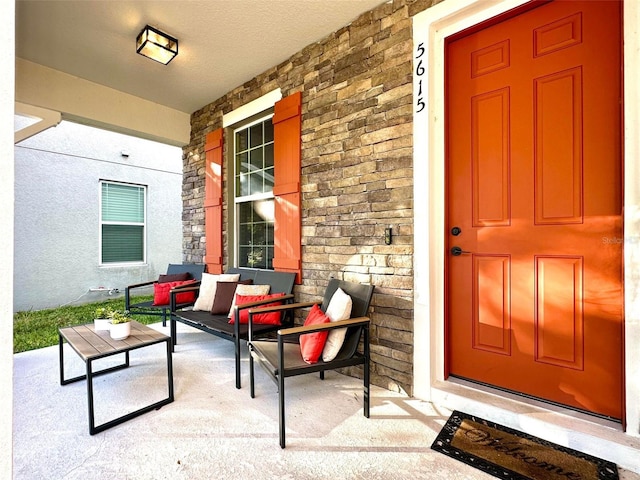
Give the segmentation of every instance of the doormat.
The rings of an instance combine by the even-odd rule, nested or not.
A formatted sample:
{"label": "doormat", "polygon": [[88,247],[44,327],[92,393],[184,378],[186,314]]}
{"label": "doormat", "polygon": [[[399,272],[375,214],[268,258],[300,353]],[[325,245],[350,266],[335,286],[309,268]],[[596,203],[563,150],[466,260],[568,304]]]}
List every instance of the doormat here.
{"label": "doormat", "polygon": [[431,448],[494,476],[507,480],[611,480],[619,478],[616,464],[523,433],[455,410],[433,443]]}

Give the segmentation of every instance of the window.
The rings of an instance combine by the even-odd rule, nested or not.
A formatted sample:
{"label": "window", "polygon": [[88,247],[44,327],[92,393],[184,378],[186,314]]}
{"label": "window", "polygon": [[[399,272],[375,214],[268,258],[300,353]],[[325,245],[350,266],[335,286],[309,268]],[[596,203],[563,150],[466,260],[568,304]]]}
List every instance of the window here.
{"label": "window", "polygon": [[128,263],[145,263],[145,210],[146,187],[142,186],[132,185],[102,181],[100,193],[101,213],[101,264]]}
{"label": "window", "polygon": [[[250,266],[296,273],[296,282],[300,284],[302,273],[301,210],[301,158],[302,92],[296,92],[282,99],[278,89],[223,116],[223,126],[207,134],[205,138],[205,197],[204,201],[206,244],[204,260],[210,273],[223,273],[226,258],[233,266]],[[223,149],[228,153],[228,188],[224,190],[229,207],[228,212],[229,228],[223,224]],[[228,233],[229,249],[224,248],[223,231]],[[271,108],[274,114],[269,118],[267,113]],[[229,128],[228,134],[224,134],[223,128]],[[224,148],[226,138],[228,148]]]}
{"label": "window", "polygon": [[236,250],[237,266],[242,267],[273,269],[274,243],[274,142],[273,125],[270,116],[234,130],[234,161],[235,209]]}

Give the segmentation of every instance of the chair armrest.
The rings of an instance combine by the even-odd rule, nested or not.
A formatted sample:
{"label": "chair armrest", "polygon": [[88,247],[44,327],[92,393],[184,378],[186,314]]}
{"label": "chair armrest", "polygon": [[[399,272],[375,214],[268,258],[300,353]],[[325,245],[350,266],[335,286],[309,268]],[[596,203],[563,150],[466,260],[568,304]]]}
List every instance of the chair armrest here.
{"label": "chair armrest", "polygon": [[158,281],[156,280],[152,280],[154,281],[149,281],[141,283],[129,285],[125,287],[125,310],[129,310],[129,309],[131,302],[131,290],[135,289],[136,288],[148,286],[153,285]]}
{"label": "chair armrest", "polygon": [[176,287],[170,290],[170,295],[174,295],[180,293],[191,291],[199,290],[200,286],[200,282],[195,283],[195,282],[192,284]]}
{"label": "chair armrest", "polygon": [[305,326],[301,326],[278,330],[277,334],[282,337],[303,334],[325,330],[329,330],[353,326],[365,325],[371,322],[368,317],[358,317],[339,321]]}
{"label": "chair armrest", "polygon": [[156,280],[152,280],[154,281],[149,281],[141,283],[129,285],[126,288],[125,286],[125,290],[128,290],[145,286],[149,286],[154,284],[158,281]]}
{"label": "chair armrest", "polygon": [[198,292],[200,288],[201,282],[197,281],[184,286],[175,287],[169,291],[170,303],[169,302],[170,307],[170,311],[172,312],[176,311],[177,302],[176,301],[177,294],[192,291]]}
{"label": "chair armrest", "polygon": [[[305,308],[320,304],[320,302],[306,302],[300,303],[293,303],[275,306],[266,307],[258,308],[253,308],[248,312],[250,319],[253,314],[257,314],[273,312],[280,311],[291,310],[299,308]],[[294,294],[289,294],[282,297],[277,297],[267,300],[269,301],[256,302],[253,304],[242,304],[242,308],[254,306],[258,303],[271,303],[278,300],[283,299],[289,299],[294,297]]]}
{"label": "chair armrest", "polygon": [[[263,305],[280,301],[288,300],[294,298],[294,294],[287,294],[278,297],[274,297],[254,302],[250,302],[241,304],[235,306],[238,310],[256,307]],[[254,309],[249,311],[250,316],[252,312],[259,313],[264,313],[288,309],[287,307],[294,304],[285,304],[287,305],[282,305],[270,307],[266,307]]]}
{"label": "chair armrest", "polygon": [[249,308],[248,315],[248,340],[251,341],[253,337],[253,314],[275,312],[287,312],[301,306],[311,306],[315,303],[309,303],[309,305],[300,303],[286,303],[282,305],[273,306],[258,308],[252,308],[261,305],[263,305],[280,301],[292,300],[295,296],[292,294],[287,294],[279,297],[274,297],[257,302],[252,302],[239,305],[234,312],[235,326],[235,332],[236,336],[239,336],[240,332],[239,328],[240,310]]}

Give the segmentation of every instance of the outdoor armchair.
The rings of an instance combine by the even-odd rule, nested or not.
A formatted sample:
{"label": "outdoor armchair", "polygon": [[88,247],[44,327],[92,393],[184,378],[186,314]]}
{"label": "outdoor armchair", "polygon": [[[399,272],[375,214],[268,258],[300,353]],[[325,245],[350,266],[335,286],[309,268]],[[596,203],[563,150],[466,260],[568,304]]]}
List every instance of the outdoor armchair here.
{"label": "outdoor armchair", "polygon": [[[331,279],[323,297],[321,311],[326,312],[335,293],[340,289],[350,297],[352,303],[351,312],[348,319],[282,329],[277,332],[277,339],[273,340],[254,339],[252,335],[252,317],[257,314],[278,311],[289,311],[312,307],[320,302],[307,302],[249,310],[249,341],[250,391],[251,397],[255,398],[254,363],[257,362],[278,386],[279,402],[279,439],[281,448],[285,448],[285,378],[300,375],[318,372],[323,380],[325,371],[358,365],[363,365],[364,400],[364,416],[369,418],[369,388],[370,380],[369,363],[370,359],[369,340],[369,329],[370,319],[366,317],[374,289],[374,285],[364,285]],[[334,359],[326,361],[321,357],[314,363],[307,363],[301,350],[300,335],[328,331],[337,330],[346,327],[346,335]],[[357,350],[362,339],[362,352]]]}
{"label": "outdoor armchair", "polygon": [[[168,264],[167,273],[160,276],[156,279],[136,284],[130,285],[125,288],[125,310],[127,310],[133,315],[156,315],[162,317],[163,326],[166,326],[166,321],[170,312],[170,305],[169,292],[171,288],[178,287],[180,282],[187,281],[193,282],[193,285],[197,285],[206,269],[206,265],[202,264],[184,263],[186,264]],[[154,299],[146,302],[131,303],[131,296],[135,289],[148,288],[154,286]],[[179,303],[178,308],[183,308],[193,304],[190,300]],[[163,290],[166,290],[166,302],[164,301],[165,297]]]}

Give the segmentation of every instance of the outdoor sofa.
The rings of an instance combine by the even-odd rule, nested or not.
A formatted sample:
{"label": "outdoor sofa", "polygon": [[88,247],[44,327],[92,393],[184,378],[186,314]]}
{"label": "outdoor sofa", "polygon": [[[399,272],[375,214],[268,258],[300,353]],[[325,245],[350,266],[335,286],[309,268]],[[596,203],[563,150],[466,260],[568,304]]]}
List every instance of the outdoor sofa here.
{"label": "outdoor sofa", "polygon": [[[236,388],[241,388],[241,344],[249,339],[249,323],[241,323],[241,317],[248,317],[247,313],[250,308],[266,305],[273,305],[275,301],[284,304],[293,302],[293,296],[292,292],[295,279],[295,273],[282,272],[245,268],[229,268],[224,275],[239,275],[239,282],[248,282],[254,286],[263,285],[269,285],[269,295],[278,294],[283,294],[276,298],[268,298],[242,304],[233,310],[233,324],[230,319],[227,311],[215,314],[204,310],[195,310],[194,307],[180,308],[176,301],[177,296],[191,290],[200,295],[200,289],[205,279],[199,284],[189,287],[175,289],[170,292],[170,332],[174,349],[177,344],[177,338],[176,321],[205,332],[233,342],[235,346],[235,356]],[[271,314],[270,323],[253,323],[252,330],[254,338],[263,336],[283,328],[293,327],[293,316],[292,312],[283,311],[276,314],[276,322]]]}

